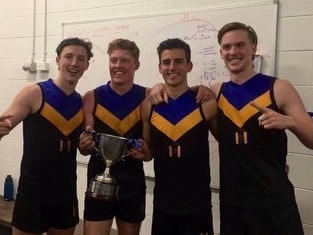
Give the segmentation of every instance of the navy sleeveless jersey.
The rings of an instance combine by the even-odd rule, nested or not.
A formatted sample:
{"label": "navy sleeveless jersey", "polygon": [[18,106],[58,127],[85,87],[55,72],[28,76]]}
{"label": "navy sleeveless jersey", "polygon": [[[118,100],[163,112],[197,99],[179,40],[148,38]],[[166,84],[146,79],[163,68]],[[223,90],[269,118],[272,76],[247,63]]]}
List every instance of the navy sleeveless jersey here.
{"label": "navy sleeveless jersey", "polygon": [[294,194],[293,187],[287,176],[285,169],[287,150],[287,137],[285,131],[276,129],[266,130],[258,124],[258,117],[262,114],[255,108],[249,104],[252,100],[261,106],[270,108],[278,112],[281,112],[278,108],[273,95],[273,86],[276,79],[262,74],[258,74],[243,84],[239,85],[230,81],[223,84],[218,97],[218,120],[220,164],[220,196],[221,204],[229,204],[242,207],[265,207],[288,203],[294,199]]}
{"label": "navy sleeveless jersey", "polygon": [[[137,138],[141,138],[142,134],[142,124],[140,114],[140,105],[145,98],[146,88],[138,85],[134,84],[131,90],[125,94],[121,96],[114,92],[110,87],[109,83],[98,87],[94,90],[95,98],[94,117],[95,115],[95,124],[94,128],[96,132],[120,136],[132,139]],[[120,198],[127,197],[136,193],[141,192],[146,189],[143,166],[143,162],[130,157],[127,157],[111,166],[111,174],[116,178],[119,185],[118,196]],[[97,174],[104,172],[105,164],[97,154],[92,154],[88,166],[88,182]]]}
{"label": "navy sleeveless jersey", "polygon": [[170,213],[179,214],[187,214],[205,211],[211,207],[210,176],[208,133],[208,123],[205,119],[202,109],[196,101],[195,95],[189,90],[176,99],[170,99],[168,104],[163,103],[152,107],[152,109],[150,121],[152,125],[152,144],[154,148],[154,166],[155,176],[154,199],[154,206],[160,210]]}
{"label": "navy sleeveless jersey", "polygon": [[73,92],[71,95],[67,95],[55,85],[51,79],[38,83],[42,92],[42,104],[39,110],[35,113],[28,115],[23,122],[23,131],[24,151],[21,163],[21,172],[19,181],[18,194],[29,199],[46,203],[55,203],[67,201],[71,201],[77,197],[76,192],[76,156],[79,137],[82,130],[83,119],[82,104],[82,98],[77,92]]}

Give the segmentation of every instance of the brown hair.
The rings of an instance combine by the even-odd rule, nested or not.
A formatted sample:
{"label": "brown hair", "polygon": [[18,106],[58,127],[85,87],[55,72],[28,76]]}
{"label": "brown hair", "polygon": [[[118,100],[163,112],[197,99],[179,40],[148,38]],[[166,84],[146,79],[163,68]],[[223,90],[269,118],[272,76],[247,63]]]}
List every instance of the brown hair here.
{"label": "brown hair", "polygon": [[112,41],[108,44],[107,54],[109,55],[111,54],[113,50],[119,49],[128,51],[132,56],[135,60],[135,62],[139,62],[140,51],[138,47],[135,42],[125,39],[120,38]]}
{"label": "brown hair", "polygon": [[68,46],[80,46],[84,47],[87,53],[87,56],[88,62],[92,56],[93,58],[93,55],[92,50],[91,52],[93,46],[91,42],[87,39],[84,39],[75,37],[73,38],[67,38],[60,42],[56,49],[56,52],[58,56],[60,56],[64,48]]}
{"label": "brown hair", "polygon": [[243,30],[247,32],[250,42],[257,45],[258,41],[257,35],[253,28],[251,26],[243,24],[244,23],[238,22],[232,22],[225,25],[219,30],[218,35],[218,42],[220,45],[223,35],[224,37],[224,34],[230,31],[237,30]]}

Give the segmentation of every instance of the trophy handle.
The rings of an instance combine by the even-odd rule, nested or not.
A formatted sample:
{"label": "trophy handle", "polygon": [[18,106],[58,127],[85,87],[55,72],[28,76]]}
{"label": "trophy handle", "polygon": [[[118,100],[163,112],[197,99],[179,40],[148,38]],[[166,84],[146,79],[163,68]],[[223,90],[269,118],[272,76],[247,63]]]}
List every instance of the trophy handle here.
{"label": "trophy handle", "polygon": [[118,161],[120,161],[124,159],[126,157],[131,155],[127,154],[127,150],[130,150],[132,148],[140,149],[142,146],[141,141],[140,143],[140,139],[130,139],[126,145],[126,148],[123,155]]}
{"label": "trophy handle", "polygon": [[[97,132],[93,130],[94,131],[90,131],[84,130],[83,134],[84,133],[91,134],[93,138],[93,140],[97,143],[99,143],[99,133],[97,133]],[[95,147],[92,148],[96,151],[97,155],[98,155],[100,154],[98,149]]]}

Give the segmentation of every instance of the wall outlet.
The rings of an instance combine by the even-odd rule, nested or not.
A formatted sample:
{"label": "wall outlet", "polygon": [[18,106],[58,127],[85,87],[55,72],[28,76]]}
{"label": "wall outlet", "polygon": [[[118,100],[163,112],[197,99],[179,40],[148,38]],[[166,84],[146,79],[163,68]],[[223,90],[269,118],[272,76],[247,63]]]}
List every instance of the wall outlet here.
{"label": "wall outlet", "polygon": [[23,66],[22,68],[24,71],[35,72],[37,71],[37,63],[33,62],[26,62]]}
{"label": "wall outlet", "polygon": [[37,62],[37,70],[40,71],[49,71],[49,63],[47,62]]}

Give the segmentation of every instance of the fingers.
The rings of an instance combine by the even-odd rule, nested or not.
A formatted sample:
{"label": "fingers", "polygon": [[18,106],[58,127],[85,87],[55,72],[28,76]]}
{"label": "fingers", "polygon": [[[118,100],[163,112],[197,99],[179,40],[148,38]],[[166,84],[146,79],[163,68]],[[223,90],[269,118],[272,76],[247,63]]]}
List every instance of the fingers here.
{"label": "fingers", "polygon": [[9,134],[12,128],[12,122],[9,118],[13,117],[13,115],[11,114],[5,114],[0,116],[0,139],[1,141],[2,137]]}
{"label": "fingers", "polygon": [[168,95],[166,91],[164,89],[163,92],[159,93],[161,94],[156,95],[156,99],[157,103],[155,104],[159,104],[163,102],[168,103]]}
{"label": "fingers", "polygon": [[257,109],[262,113],[262,115],[258,117],[259,125],[260,126],[265,127],[267,121],[266,121],[267,119],[265,115],[265,114],[269,109],[259,105],[255,102],[251,101],[253,102],[250,102],[250,106],[251,105]]}
{"label": "fingers", "polygon": [[259,126],[263,127],[264,129],[281,128],[280,126],[281,124],[278,125],[277,123],[282,123],[282,118],[281,120],[282,115],[279,114],[275,111],[269,108],[266,108],[259,105],[254,102],[251,102],[250,104],[257,109],[262,113],[258,118],[259,124]]}
{"label": "fingers", "polygon": [[166,103],[168,103],[168,96],[167,92],[164,92],[163,96],[165,104]]}
{"label": "fingers", "polygon": [[0,127],[6,128],[10,128],[12,127],[12,123],[10,119],[9,118],[13,117],[13,114],[4,114],[0,116]]}
{"label": "fingers", "polygon": [[204,103],[208,101],[212,98],[215,98],[209,94],[207,94],[201,97],[199,96],[196,97],[196,102],[199,103]]}
{"label": "fingers", "polygon": [[196,102],[199,103],[203,103],[207,101],[208,99],[208,97],[204,95],[205,96],[200,96],[199,93],[196,97]]}
{"label": "fingers", "polygon": [[155,104],[159,104],[161,99],[161,96],[157,95],[149,95],[149,100],[151,103],[152,104],[157,105]]}
{"label": "fingers", "polygon": [[128,150],[128,154],[134,158],[140,160],[145,160],[147,155],[148,157],[150,154],[149,149],[146,143],[143,139],[137,139],[138,143],[136,145],[138,146],[133,146],[132,148]]}
{"label": "fingers", "polygon": [[268,109],[257,104],[257,103],[253,101],[249,103],[251,104],[249,105],[251,105],[260,111],[260,112],[265,113]]}
{"label": "fingers", "polygon": [[156,105],[164,102],[167,103],[168,103],[168,96],[165,92],[165,94],[162,95],[164,96],[160,95],[150,96],[149,99],[152,104]]}
{"label": "fingers", "polygon": [[152,104],[159,104],[163,102],[169,103],[168,102],[168,95],[165,88],[165,85],[161,83],[157,83],[159,84],[154,85],[151,90],[149,95],[149,99]]}
{"label": "fingers", "polygon": [[13,117],[13,114],[4,114],[0,116],[0,121],[4,121],[9,118]]}
{"label": "fingers", "polygon": [[86,129],[86,131],[90,131],[90,132],[94,131],[92,127],[91,126],[87,126]]}
{"label": "fingers", "polygon": [[209,87],[203,85],[199,85],[198,87],[197,85],[197,90],[194,90],[197,92],[196,99],[197,103],[203,103],[209,100],[213,97],[214,98],[213,92],[211,91]]}
{"label": "fingers", "polygon": [[93,148],[95,145],[95,141],[93,135],[94,130],[93,129],[91,126],[87,126],[84,132],[80,135],[79,140],[80,138],[80,143],[79,143],[81,148]]}

